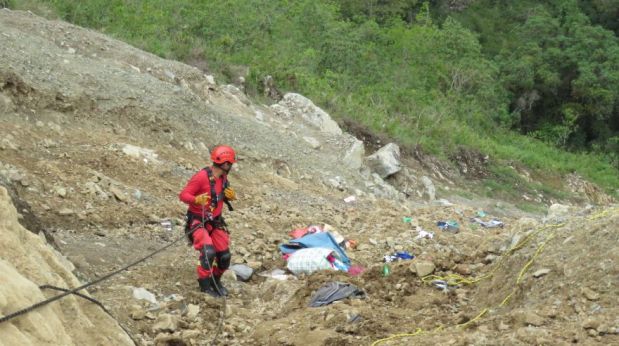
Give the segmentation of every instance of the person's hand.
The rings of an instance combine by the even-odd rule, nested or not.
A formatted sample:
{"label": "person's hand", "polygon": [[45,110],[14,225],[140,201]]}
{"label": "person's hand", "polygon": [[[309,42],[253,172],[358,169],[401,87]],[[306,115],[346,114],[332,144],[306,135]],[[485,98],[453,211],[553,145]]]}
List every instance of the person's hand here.
{"label": "person's hand", "polygon": [[210,196],[209,194],[205,193],[203,194],[201,194],[195,197],[194,203],[198,205],[204,206],[205,205],[209,202]]}
{"label": "person's hand", "polygon": [[224,189],[224,194],[226,199],[230,201],[232,201],[236,199],[236,194],[233,188],[232,187],[228,187]]}

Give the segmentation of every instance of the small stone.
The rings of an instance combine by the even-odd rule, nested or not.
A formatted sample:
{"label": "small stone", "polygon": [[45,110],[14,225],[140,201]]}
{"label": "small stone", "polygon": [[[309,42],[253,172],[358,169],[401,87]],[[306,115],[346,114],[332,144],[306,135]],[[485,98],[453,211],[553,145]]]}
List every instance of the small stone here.
{"label": "small stone", "polygon": [[200,311],[200,309],[199,305],[191,304],[190,303],[187,307],[187,318],[191,321],[195,320],[198,315]]}
{"label": "small stone", "polygon": [[145,318],[146,318],[146,313],[145,311],[140,309],[141,310],[135,310],[130,313],[130,317],[134,320],[141,320]]}
{"label": "small stone", "polygon": [[599,293],[596,292],[589,288],[585,287],[582,291],[583,295],[589,300],[594,301],[598,300],[600,297]]}
{"label": "small stone", "polygon": [[155,332],[172,332],[172,333],[176,331],[178,327],[178,317],[165,313],[160,315],[159,315],[152,329]]}
{"label": "small stone", "polygon": [[598,329],[601,323],[598,319],[591,317],[589,317],[583,322],[582,327],[585,329]]}
{"label": "small stone", "polygon": [[550,269],[544,268],[542,268],[533,273],[533,277],[538,278],[543,276],[549,273],[550,271]]}
{"label": "small stone", "polygon": [[501,331],[509,330],[511,328],[510,325],[507,324],[502,321],[499,324],[498,329]]}
{"label": "small stone", "polygon": [[471,274],[471,270],[469,266],[465,264],[459,264],[455,267],[454,271],[459,274],[462,275],[469,275]]}
{"label": "small stone", "polygon": [[484,258],[483,263],[485,264],[489,264],[495,261],[495,260],[499,257],[493,254],[489,254]]}
{"label": "small stone", "polygon": [[128,197],[127,196],[123,191],[118,188],[114,186],[111,186],[109,189],[112,194],[116,197],[116,199],[122,202],[126,202],[128,201]]}
{"label": "small stone", "polygon": [[524,322],[526,325],[539,326],[543,325],[544,323],[544,319],[535,313],[531,312],[528,312],[524,314]]}
{"label": "small stone", "polygon": [[75,213],[72,209],[66,208],[64,208],[60,210],[59,209],[58,214],[63,216],[67,216],[75,214]]}
{"label": "small stone", "polygon": [[429,275],[433,273],[435,269],[435,267],[434,263],[427,261],[422,261],[415,263],[415,270],[418,276],[419,277],[423,277]]}

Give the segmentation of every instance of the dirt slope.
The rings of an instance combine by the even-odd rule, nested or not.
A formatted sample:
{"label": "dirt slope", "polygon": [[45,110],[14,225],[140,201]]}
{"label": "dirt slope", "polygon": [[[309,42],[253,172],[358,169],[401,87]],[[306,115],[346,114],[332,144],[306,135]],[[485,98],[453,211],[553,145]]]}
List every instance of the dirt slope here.
{"label": "dirt slope", "polygon": [[[35,220],[53,237],[61,252],[76,266],[75,275],[87,282],[152,252],[179,237],[184,206],[176,196],[190,175],[209,161],[207,147],[226,142],[239,150],[240,161],[229,178],[241,196],[227,219],[231,229],[233,263],[246,263],[259,272],[286,267],[276,246],[287,241],[290,229],[327,222],[346,237],[359,241],[358,249],[347,252],[354,264],[367,268],[362,275],[353,277],[339,272],[322,272],[284,282],[255,275],[249,282],[239,282],[231,274],[223,279],[232,294],[225,304],[197,292],[194,251],[181,242],[140,265],[91,288],[91,295],[101,301],[139,344],[184,344],[347,345],[370,344],[393,335],[401,335],[380,344],[599,344],[619,343],[617,253],[617,208],[570,209],[568,213],[545,220],[525,217],[509,210],[486,210],[506,223],[504,228],[485,229],[469,221],[479,210],[479,204],[429,205],[413,198],[388,199],[364,173],[346,168],[341,160],[352,143],[351,136],[327,135],[301,121],[278,116],[267,106],[254,103],[230,87],[214,84],[196,68],[159,58],[102,35],[61,22],[47,21],[31,14],[1,10],[0,21],[0,175],[15,193],[15,204],[22,205],[23,220]],[[323,283],[337,280],[353,283],[366,292],[366,300],[347,300],[319,308],[306,307],[310,297]],[[391,276],[381,276],[382,256],[405,250],[417,256],[414,260],[393,263]],[[442,291],[418,277],[433,266],[435,275],[459,285]],[[455,234],[438,230],[435,223],[441,220],[457,220],[461,231]],[[143,288],[155,294],[157,304],[133,298],[134,288]],[[435,233],[434,239],[418,239],[416,226]],[[311,135],[322,143],[316,150],[302,138]],[[159,225],[164,218],[177,224],[171,232]],[[1,324],[1,328],[23,328],[19,321]],[[329,181],[337,178],[346,183],[335,189]],[[344,197],[357,194],[357,201],[345,204]],[[13,280],[13,276],[2,270],[1,280]],[[13,309],[0,300],[2,314]],[[0,249],[0,260],[9,261],[4,249]],[[403,223],[403,216],[412,216],[412,223]],[[221,327],[220,311],[225,311]]]}

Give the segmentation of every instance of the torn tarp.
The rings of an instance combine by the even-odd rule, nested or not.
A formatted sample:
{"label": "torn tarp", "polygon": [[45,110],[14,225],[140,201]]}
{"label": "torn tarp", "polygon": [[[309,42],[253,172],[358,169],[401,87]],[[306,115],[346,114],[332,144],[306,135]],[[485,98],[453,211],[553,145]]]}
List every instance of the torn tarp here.
{"label": "torn tarp", "polygon": [[350,265],[350,260],[343,249],[338,244],[332,235],[328,232],[321,232],[319,233],[308,234],[300,238],[292,240],[287,244],[283,244],[279,245],[280,251],[284,254],[290,254],[302,248],[311,248],[318,247],[331,249],[336,252],[340,260],[346,265]]}
{"label": "torn tarp", "polygon": [[352,298],[364,298],[366,293],[352,284],[340,282],[328,282],[318,289],[312,298],[309,304],[310,307],[317,307],[327,305],[335,301],[344,299],[349,297]]}

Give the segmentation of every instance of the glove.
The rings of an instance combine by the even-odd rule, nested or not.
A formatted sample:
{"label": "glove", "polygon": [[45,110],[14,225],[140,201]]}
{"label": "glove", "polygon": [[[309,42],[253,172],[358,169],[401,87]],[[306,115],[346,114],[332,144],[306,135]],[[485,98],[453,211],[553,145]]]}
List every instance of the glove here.
{"label": "glove", "polygon": [[202,194],[201,194],[195,197],[194,203],[202,206],[207,205],[210,199],[210,195],[206,193]]}
{"label": "glove", "polygon": [[224,189],[224,194],[226,199],[230,201],[232,201],[236,199],[236,194],[233,188],[232,187],[228,187]]}

